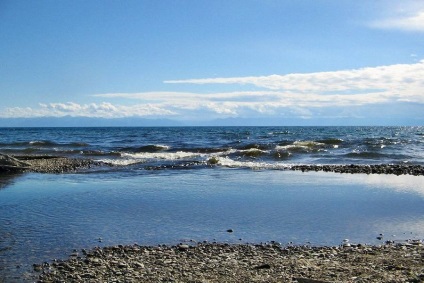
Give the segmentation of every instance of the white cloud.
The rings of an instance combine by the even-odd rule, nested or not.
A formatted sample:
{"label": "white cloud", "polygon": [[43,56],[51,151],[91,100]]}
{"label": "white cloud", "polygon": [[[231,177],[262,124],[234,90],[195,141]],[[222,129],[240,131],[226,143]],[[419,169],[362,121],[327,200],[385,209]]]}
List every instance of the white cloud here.
{"label": "white cloud", "polygon": [[394,29],[398,30],[409,31],[424,32],[424,1],[420,0],[405,0],[403,1],[394,1],[390,3],[382,2],[386,5],[382,7],[382,13],[386,14],[379,19],[371,21],[370,26],[374,28],[389,29]]}
{"label": "white cloud", "polygon": [[[296,100],[301,103],[304,99],[314,102],[318,102],[331,101],[336,99],[343,103],[343,101],[352,103],[357,102],[366,103],[368,99],[369,103],[383,102],[381,100],[408,100],[420,102],[424,102],[424,60],[413,64],[401,64],[340,71],[298,74],[276,75],[253,77],[213,78],[198,79],[176,80],[165,81],[165,83],[208,84],[239,84],[244,85],[248,84],[267,89],[285,91],[280,93],[274,92],[273,94]],[[251,95],[257,95],[262,92],[256,92]],[[345,93],[359,93],[357,95]],[[329,92],[334,94],[325,94]]]}
{"label": "white cloud", "polygon": [[246,99],[251,99],[255,97],[261,97],[265,98],[271,94],[268,90],[267,92],[261,91],[257,91],[247,92],[239,91],[237,92],[230,92],[210,93],[204,94],[206,93],[179,92],[152,92],[130,93],[115,93],[97,94],[93,95],[94,97],[113,98],[123,98],[154,102],[161,101],[167,101],[170,103],[185,101],[189,100],[202,101],[208,100],[209,101],[225,101],[238,100],[242,97]]}
{"label": "white cloud", "polygon": [[93,103],[89,104],[80,104],[72,102],[68,102],[66,103],[47,103],[49,104],[40,103],[38,108],[25,107],[25,108],[18,107],[8,108],[0,114],[0,118],[14,118],[21,117],[19,118],[42,117],[62,117],[66,116],[77,117],[112,118],[135,117],[158,116],[169,116],[177,114],[169,110],[154,105],[148,104],[141,104],[129,106],[117,105],[112,105],[111,103],[105,102],[98,104]]}
{"label": "white cloud", "polygon": [[[424,60],[417,63],[409,64],[401,64],[340,71],[251,77],[216,78],[194,79],[167,81],[167,83],[208,84],[248,84],[261,88],[261,90],[206,93],[184,92],[154,92],[93,94],[91,97],[111,100],[109,102],[82,104],[74,102],[41,104],[35,108],[8,108],[1,112],[0,117],[34,117],[53,116],[57,117],[68,116],[101,117],[106,118],[171,116],[178,119],[207,119],[261,115],[280,115],[284,113],[304,117],[310,117],[319,109],[346,109],[356,106],[397,104],[403,102],[408,102],[424,104]],[[122,105],[123,98],[137,103],[130,105]]]}
{"label": "white cloud", "polygon": [[[255,108],[255,105],[266,105],[270,107],[276,106],[280,107],[297,106],[322,107],[331,106],[361,105],[365,104],[386,102],[394,98],[382,91],[370,92],[355,94],[323,94],[311,92],[306,93],[302,92],[286,91],[271,91],[241,92],[218,93],[212,94],[199,94],[192,93],[188,96],[184,93],[176,92],[172,93],[172,97],[169,97],[170,93],[164,95],[160,92],[156,93],[129,93],[128,95],[121,93],[116,96],[113,94],[95,95],[99,97],[115,97],[136,99],[146,101],[156,101],[157,104],[165,108],[194,109],[204,107],[212,109],[211,105],[222,107],[248,107]],[[216,112],[222,112],[217,109]]]}
{"label": "white cloud", "polygon": [[424,32],[424,11],[420,11],[412,15],[401,17],[396,17],[382,20],[374,22],[370,25],[377,28],[392,29],[396,29],[408,31],[413,31]]}

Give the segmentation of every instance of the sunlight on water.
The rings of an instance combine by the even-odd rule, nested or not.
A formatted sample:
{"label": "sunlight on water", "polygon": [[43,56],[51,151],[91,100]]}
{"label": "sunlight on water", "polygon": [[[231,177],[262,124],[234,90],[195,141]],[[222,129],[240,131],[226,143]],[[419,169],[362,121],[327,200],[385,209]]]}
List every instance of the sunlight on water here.
{"label": "sunlight on water", "polygon": [[[135,243],[150,245],[162,243],[172,244],[191,239],[195,241],[258,242],[274,240],[284,243],[293,242],[299,244],[310,242],[317,245],[338,245],[345,237],[360,243],[380,243],[375,237],[381,233],[391,240],[424,237],[424,183],[422,177],[350,174],[312,173],[260,170],[256,171],[236,169],[211,169],[200,170],[127,173],[121,172],[57,175],[29,174],[1,180],[0,195],[0,263],[14,270],[19,266],[29,268],[31,263],[67,256],[73,249],[88,248],[98,245],[130,244]],[[235,233],[224,232],[231,227]]]}

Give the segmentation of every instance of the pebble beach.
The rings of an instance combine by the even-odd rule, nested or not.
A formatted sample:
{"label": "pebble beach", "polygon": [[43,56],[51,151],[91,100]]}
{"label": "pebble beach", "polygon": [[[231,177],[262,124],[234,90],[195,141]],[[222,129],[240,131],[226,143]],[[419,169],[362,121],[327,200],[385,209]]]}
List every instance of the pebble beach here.
{"label": "pebble beach", "polygon": [[213,243],[181,244],[174,246],[160,246],[151,247],[134,245],[126,246],[115,246],[76,251],[66,260],[57,260],[42,264],[34,264],[34,270],[38,275],[37,282],[178,282],[288,282],[311,283],[348,282],[424,282],[424,248],[422,242],[418,240],[399,243],[390,242],[380,246],[371,246],[347,243],[345,239],[344,245],[329,247],[294,246],[284,246],[274,242],[259,244],[233,244]]}

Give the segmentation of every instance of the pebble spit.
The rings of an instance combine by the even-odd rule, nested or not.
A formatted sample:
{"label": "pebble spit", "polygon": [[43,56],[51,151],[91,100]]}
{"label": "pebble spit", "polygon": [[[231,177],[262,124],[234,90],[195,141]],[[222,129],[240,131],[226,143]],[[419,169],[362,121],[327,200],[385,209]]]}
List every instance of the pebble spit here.
{"label": "pebble spit", "polygon": [[262,244],[246,244],[200,243],[193,245],[182,244],[174,246],[163,246],[151,247],[135,245],[98,248],[88,251],[84,250],[76,251],[66,260],[34,265],[34,270],[38,275],[38,282],[177,282],[288,282],[311,283],[344,282],[424,282],[424,248],[421,241],[417,240],[403,243],[388,243],[378,246],[346,244],[332,247],[284,246],[274,242]]}
{"label": "pebble spit", "polygon": [[[373,164],[369,165],[365,164],[350,164],[328,165],[311,164],[309,165],[297,165],[289,166],[285,169],[290,170],[306,172],[309,171],[319,171],[339,173],[362,174],[384,174],[405,175],[424,176],[424,166],[420,165],[402,164]],[[82,169],[86,169],[99,166],[114,166],[111,164],[87,159],[50,156],[14,156],[20,161],[24,162],[29,167],[22,170],[27,172],[50,173],[60,173],[75,172]],[[163,165],[158,167],[146,168],[150,170],[155,170],[179,168],[185,168],[180,165]],[[208,166],[216,166],[215,163],[208,162]]]}
{"label": "pebble spit", "polygon": [[105,165],[101,162],[99,162],[88,159],[82,159],[61,157],[51,156],[19,156],[18,158],[26,163],[31,167],[25,171],[29,172],[46,173],[62,173],[75,172],[82,169],[86,169],[98,166]]}
{"label": "pebble spit", "polygon": [[406,175],[416,175],[414,176],[424,175],[424,167],[420,165],[400,165],[388,164],[366,165],[362,165],[352,164],[350,165],[297,165],[290,167],[291,170],[302,171],[302,172],[309,171],[319,171],[340,173],[363,174],[383,174]]}

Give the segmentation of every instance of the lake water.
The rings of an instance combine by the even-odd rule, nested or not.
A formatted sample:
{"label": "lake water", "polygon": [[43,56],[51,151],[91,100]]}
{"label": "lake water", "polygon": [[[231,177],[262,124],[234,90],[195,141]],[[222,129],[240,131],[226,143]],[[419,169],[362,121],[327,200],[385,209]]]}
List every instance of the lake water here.
{"label": "lake water", "polygon": [[[424,165],[424,127],[188,127],[184,128],[0,128],[0,153],[14,155],[49,155],[91,159],[104,162],[108,165],[73,174],[46,174],[0,175],[0,282],[24,282],[22,275],[31,269],[31,264],[66,257],[76,250],[98,246],[137,243],[143,245],[172,244],[194,241],[214,241],[236,243],[276,241],[286,244],[338,245],[346,238],[352,242],[378,244],[387,240],[424,239],[424,176],[358,175],[311,172],[304,173],[285,170],[294,165],[311,164],[401,164]],[[382,241],[377,239],[380,233],[385,234]]]}
{"label": "lake water", "polygon": [[156,169],[201,169],[213,158],[215,166],[237,168],[283,169],[293,165],[306,164],[424,164],[424,126],[419,127],[204,127],[138,128],[0,128],[0,152],[13,155],[42,154],[82,158],[89,158],[106,162],[119,166],[124,170],[141,169],[147,170]]}
{"label": "lake water", "polygon": [[[236,243],[275,241],[283,243],[323,245],[337,245],[347,238],[352,242],[378,244],[388,240],[424,239],[424,184],[422,176],[404,176],[324,173],[220,168],[205,168],[196,170],[174,170],[118,172],[92,172],[81,174],[27,174],[14,177],[0,176],[0,278],[20,282],[22,274],[30,270],[32,264],[59,258],[66,258],[74,249],[89,248],[96,246],[137,243],[143,245],[172,244],[193,241],[214,241]],[[381,233],[385,234],[383,241],[375,239]]]}

